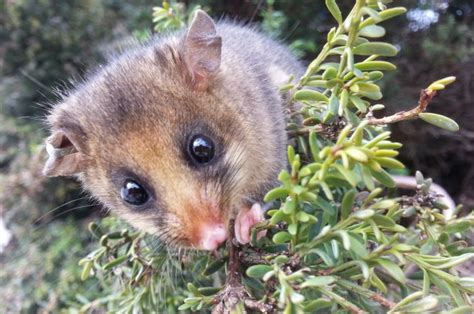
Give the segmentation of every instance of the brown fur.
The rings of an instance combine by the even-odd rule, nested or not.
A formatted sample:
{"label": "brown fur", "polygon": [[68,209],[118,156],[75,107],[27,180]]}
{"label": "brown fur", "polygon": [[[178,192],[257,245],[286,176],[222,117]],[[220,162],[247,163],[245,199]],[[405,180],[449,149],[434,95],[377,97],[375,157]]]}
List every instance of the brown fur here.
{"label": "brown fur", "polygon": [[[271,77],[271,73],[301,74],[301,67],[281,46],[251,29],[226,23],[218,23],[217,34],[209,33],[209,25],[201,27],[208,33],[183,33],[161,38],[116,59],[80,86],[52,110],[48,118],[52,135],[49,142],[57,141],[58,132],[64,132],[73,146],[81,163],[74,166],[75,171],[87,190],[107,207],[136,226],[179,246],[197,246],[199,230],[209,223],[227,222],[241,208],[261,199],[265,192],[274,185],[279,170],[285,166],[286,135],[281,99],[275,82],[282,79]],[[216,159],[209,166],[197,167],[190,162],[185,150],[189,136],[200,133],[208,135],[216,142]],[[152,200],[145,209],[135,209],[121,200],[119,192],[124,180],[129,177],[136,178],[151,192]],[[44,170],[49,175],[70,175],[60,166],[67,156],[48,161],[54,166]],[[194,34],[202,43],[204,36],[210,44],[191,49],[184,39]],[[216,43],[222,36],[222,50],[203,53],[206,49],[216,49]],[[219,68],[213,67],[218,60]]]}

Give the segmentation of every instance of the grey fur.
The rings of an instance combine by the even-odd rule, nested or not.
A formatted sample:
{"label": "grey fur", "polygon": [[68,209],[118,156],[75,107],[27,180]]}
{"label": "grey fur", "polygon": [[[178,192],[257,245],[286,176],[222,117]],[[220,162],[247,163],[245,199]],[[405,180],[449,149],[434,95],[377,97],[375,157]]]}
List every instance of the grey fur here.
{"label": "grey fur", "polygon": [[[48,118],[52,135],[50,142],[54,142],[56,133],[66,134],[70,142],[61,139],[62,145],[73,144],[75,151],[75,159],[85,163],[74,167],[80,171],[77,175],[91,193],[104,204],[135,225],[178,245],[190,245],[186,229],[194,222],[187,215],[203,215],[230,218],[240,207],[261,199],[266,191],[275,184],[278,172],[285,166],[287,141],[284,116],[279,88],[290,76],[300,77],[304,69],[285,47],[251,28],[224,21],[217,24],[217,35],[222,38],[220,67],[216,73],[209,73],[209,84],[204,91],[194,90],[189,81],[194,79],[186,64],[183,50],[185,31],[154,38],[150,43],[136,48],[116,58],[78,86],[59,104],[53,108]],[[185,147],[186,136],[194,132],[211,132],[219,146],[222,160],[204,170],[193,168],[186,160]],[[142,179],[153,191],[154,203],[141,212],[135,211],[121,201],[119,193],[120,181],[123,175],[122,168]],[[213,201],[200,206],[211,206],[215,202],[222,212],[218,213],[198,212],[185,212],[183,208],[194,208],[202,199],[203,195]],[[59,167],[46,170],[48,175],[68,174],[67,169],[60,169],[61,160],[52,160],[48,163]],[[186,185],[190,191],[181,191]]]}

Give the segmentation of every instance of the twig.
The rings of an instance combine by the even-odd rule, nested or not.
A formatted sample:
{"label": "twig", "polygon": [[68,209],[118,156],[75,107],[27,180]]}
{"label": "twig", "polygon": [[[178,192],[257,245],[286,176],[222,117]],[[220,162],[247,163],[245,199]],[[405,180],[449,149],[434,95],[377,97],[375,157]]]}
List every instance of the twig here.
{"label": "twig", "polygon": [[419,114],[425,111],[428,105],[431,101],[436,95],[436,91],[426,89],[421,91],[419,100],[418,105],[414,108],[408,111],[402,111],[386,117],[380,118],[375,118],[373,117],[368,119],[368,123],[371,125],[378,125],[389,124],[407,120],[412,120],[418,118]]}
{"label": "twig", "polygon": [[307,135],[312,131],[317,132],[315,133],[320,133],[324,131],[324,127],[321,125],[314,125],[316,126],[308,127],[304,127],[297,130],[292,130],[287,132],[288,136],[290,137],[303,136]]}
{"label": "twig", "polygon": [[239,248],[234,245],[235,232],[234,231],[234,223],[236,222],[232,219],[229,223],[229,232],[227,244],[227,249],[229,253],[228,268],[228,275],[224,289],[219,293],[218,293],[214,299],[215,306],[212,311],[213,314],[232,313],[235,308],[239,303],[243,303],[248,310],[257,310],[262,313],[267,313],[272,312],[274,306],[253,299],[245,289],[241,281],[242,276],[241,271],[241,263],[240,259]]}
{"label": "twig", "polygon": [[228,268],[229,274],[227,278],[227,285],[233,286],[241,284],[241,274],[240,269],[241,267],[239,255],[239,250],[237,246],[234,246],[234,236],[235,238],[234,225],[235,221],[231,220],[229,224],[229,238],[227,242],[227,247],[229,254]]}
{"label": "twig", "polygon": [[371,299],[375,301],[385,307],[389,309],[391,309],[395,307],[396,303],[393,302],[387,299],[381,295],[368,289],[362,287],[352,283],[346,280],[342,279],[339,278],[336,283],[341,286],[347,289]]}

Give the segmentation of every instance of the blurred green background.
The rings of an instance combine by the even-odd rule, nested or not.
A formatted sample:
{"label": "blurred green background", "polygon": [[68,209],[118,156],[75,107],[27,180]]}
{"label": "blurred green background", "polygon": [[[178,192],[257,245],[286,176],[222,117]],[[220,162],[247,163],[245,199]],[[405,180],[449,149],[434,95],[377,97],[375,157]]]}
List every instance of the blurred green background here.
{"label": "blurred green background", "polygon": [[[162,3],[155,1],[86,0],[82,1],[24,0],[3,0],[0,4],[0,312],[56,312],[67,308],[73,312],[83,304],[112,293],[113,287],[104,288],[91,279],[81,283],[78,261],[96,245],[87,230],[88,222],[106,216],[98,204],[92,203],[73,180],[42,178],[41,171],[45,158],[42,145],[43,138],[47,136],[43,119],[48,109],[79,80],[132,37],[144,40],[153,33],[152,8]],[[395,139],[405,144],[401,158],[411,172],[418,168],[448,190],[455,200],[469,210],[474,206],[474,3],[470,0],[396,1],[409,9],[407,15],[389,21],[386,26],[389,40],[402,49],[395,61],[400,70],[384,78],[384,101],[388,113],[414,107],[421,89],[437,79],[450,75],[457,75],[458,81],[440,94],[430,106],[430,111],[445,114],[460,123],[461,131],[452,134],[418,121],[401,123],[392,128]],[[305,0],[291,1],[249,0],[213,1],[183,1],[187,9],[199,5],[214,17],[236,19],[245,23],[257,23],[263,31],[285,42],[299,56],[308,63],[319,51],[333,22],[322,1]],[[339,0],[341,7],[347,9],[354,1]]]}

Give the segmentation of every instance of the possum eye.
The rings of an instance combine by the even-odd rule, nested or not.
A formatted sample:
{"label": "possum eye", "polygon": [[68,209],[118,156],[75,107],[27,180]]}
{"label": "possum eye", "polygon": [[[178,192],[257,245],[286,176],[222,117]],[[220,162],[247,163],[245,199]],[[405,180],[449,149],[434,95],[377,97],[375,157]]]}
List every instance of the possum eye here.
{"label": "possum eye", "polygon": [[196,135],[192,137],[189,145],[189,151],[193,159],[194,159],[199,163],[206,163],[212,160],[214,156],[214,144],[212,140],[208,137],[203,135]]}
{"label": "possum eye", "polygon": [[122,199],[126,202],[132,205],[136,206],[145,204],[149,200],[149,196],[146,190],[140,184],[133,180],[127,179],[124,183],[121,189],[120,194]]}

